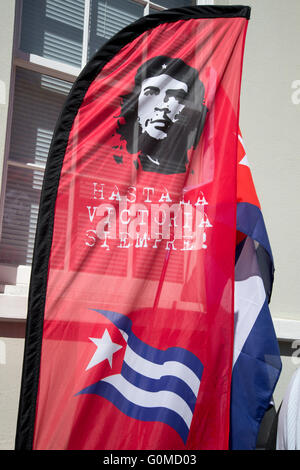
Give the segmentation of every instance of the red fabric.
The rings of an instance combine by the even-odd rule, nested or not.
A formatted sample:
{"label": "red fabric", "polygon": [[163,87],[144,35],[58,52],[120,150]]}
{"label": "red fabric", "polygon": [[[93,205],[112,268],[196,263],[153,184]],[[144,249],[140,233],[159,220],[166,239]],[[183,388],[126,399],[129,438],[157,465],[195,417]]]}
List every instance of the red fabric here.
{"label": "red fabric", "polygon": [[[241,18],[227,19],[221,18],[183,21],[162,25],[141,35],[110,60],[90,86],[74,122],[64,160],[56,203],[54,229],[49,269],[34,442],[34,449],[228,449],[228,444],[233,332],[233,299],[236,232],[236,175],[239,98],[243,50],[247,21]],[[116,130],[121,98],[132,89],[137,69],[143,62],[158,55],[180,58],[197,70],[205,88],[205,103],[208,109],[205,127],[198,146],[188,152],[189,166],[185,173],[166,175],[136,169],[138,154],[130,154]],[[118,328],[93,309],[114,311],[131,318],[133,333],[147,344],[160,350],[175,347],[187,349],[203,363],[203,374],[191,425],[186,444],[172,427],[159,421],[147,422],[129,417],[107,399],[91,394],[76,395],[84,388],[105,377],[120,373],[126,344]],[[102,239],[97,238],[97,225],[105,217],[97,215],[99,204],[109,204],[118,211],[118,195],[127,195],[127,210],[133,202],[142,204],[152,210],[154,204],[190,203],[193,212],[182,223],[195,223],[196,206],[202,210],[203,227],[198,247],[192,251],[189,237],[168,244],[168,240],[157,242],[150,237],[146,247],[136,247],[136,240]],[[107,328],[113,342],[123,346],[113,355],[111,368],[108,359],[86,370],[97,346],[88,338],[101,338]],[[124,211],[123,221],[128,222],[129,213]],[[130,241],[131,247],[124,247]]]}
{"label": "red fabric", "polygon": [[242,136],[240,131],[238,145],[238,155],[237,178],[237,202],[245,202],[250,203],[260,208],[261,208],[257,195],[252,176],[249,164],[243,142]]}

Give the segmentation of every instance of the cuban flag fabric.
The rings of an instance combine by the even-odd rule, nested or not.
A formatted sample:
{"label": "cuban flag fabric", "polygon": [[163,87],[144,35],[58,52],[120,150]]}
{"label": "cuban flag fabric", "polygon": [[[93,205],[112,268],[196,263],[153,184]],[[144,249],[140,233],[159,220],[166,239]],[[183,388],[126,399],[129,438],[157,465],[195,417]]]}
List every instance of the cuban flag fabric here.
{"label": "cuban flag fabric", "polygon": [[[127,317],[114,312],[98,311],[103,315],[110,319],[115,326],[119,329],[126,341],[126,347],[121,372],[103,379],[83,389],[78,393],[85,394],[94,394],[104,397],[111,402],[120,410],[127,415],[142,421],[160,421],[167,424],[177,431],[185,444],[186,442],[199,390],[203,367],[201,361],[187,350],[175,347],[162,351],[146,344],[140,340],[133,334],[131,320]],[[103,341],[109,357],[111,353],[111,340],[106,329],[105,331],[109,337],[99,342],[93,339],[97,346],[97,350],[87,368],[92,367],[106,358],[105,351],[103,357]],[[113,347],[113,353],[123,346],[117,345]]]}
{"label": "cuban flag fabric", "polygon": [[230,446],[232,450],[255,450],[260,425],[263,417],[271,403],[273,392],[279,378],[281,370],[280,352],[269,308],[271,297],[274,275],[274,265],[272,252],[260,205],[255,188],[241,132],[239,133],[237,179],[237,237],[235,279],[235,332],[233,362],[231,406],[231,423]]}
{"label": "cuban flag fabric", "polygon": [[[29,296],[27,327],[15,449],[54,450],[220,450],[229,448],[230,416],[232,365],[234,349],[236,231],[237,227],[237,175],[239,108],[244,47],[250,8],[242,6],[196,6],[168,10],[141,18],[115,35],[90,59],[75,82],[58,119],[49,153],[40,202]],[[233,375],[241,359],[239,354],[233,369]]]}

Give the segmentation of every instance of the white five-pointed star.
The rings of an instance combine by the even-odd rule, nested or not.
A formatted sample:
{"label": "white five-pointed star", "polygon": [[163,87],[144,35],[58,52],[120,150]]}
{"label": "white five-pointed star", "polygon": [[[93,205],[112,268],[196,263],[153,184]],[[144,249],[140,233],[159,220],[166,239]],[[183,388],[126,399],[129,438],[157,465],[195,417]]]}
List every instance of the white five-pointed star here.
{"label": "white five-pointed star", "polygon": [[112,358],[114,353],[123,347],[117,343],[113,343],[107,329],[106,328],[102,337],[103,338],[89,338],[97,347],[97,348],[91,360],[85,370],[87,370],[93,367],[106,359],[109,361],[110,367],[112,367]]}
{"label": "white five-pointed star", "polygon": [[241,161],[240,160],[239,164],[242,165],[246,166],[250,168],[249,162],[246,154]]}

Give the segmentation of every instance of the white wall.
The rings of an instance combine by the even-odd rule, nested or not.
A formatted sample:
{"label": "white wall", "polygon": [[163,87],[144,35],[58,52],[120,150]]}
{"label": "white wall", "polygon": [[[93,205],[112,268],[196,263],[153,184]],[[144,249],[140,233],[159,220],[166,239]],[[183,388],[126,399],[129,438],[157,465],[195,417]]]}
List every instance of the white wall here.
{"label": "white wall", "polygon": [[293,81],[300,80],[299,46],[300,42],[300,0],[249,0],[246,4],[252,7],[246,42],[242,85],[240,122],[251,167],[266,224],[275,261],[275,281],[270,308],[273,316],[300,320],[299,282],[300,251],[297,246],[300,238],[300,208],[299,204],[300,154],[299,138],[300,120],[300,86],[298,96],[298,104],[293,103],[292,96],[296,92],[292,88]]}
{"label": "white wall", "polygon": [[0,42],[1,46],[0,63],[0,190],[1,186],[3,165],[4,153],[6,138],[6,129],[8,110],[10,87],[11,68],[12,50],[13,40],[14,22],[15,0],[0,0]]}
{"label": "white wall", "polygon": [[[297,92],[292,87],[295,81],[300,79],[299,45],[300,41],[300,0],[249,0],[243,4],[251,6],[251,14],[246,41],[241,96],[240,123],[253,176],[269,236],[275,263],[275,278],[270,308],[275,323],[280,318],[300,321],[299,283],[300,271],[300,252],[298,245],[300,238],[300,147],[299,142],[300,120],[300,85]],[[293,372],[300,366],[300,359],[293,356],[297,351],[297,344],[281,343],[281,350],[283,366],[282,372],[274,394],[275,404],[279,405]],[[237,4],[233,1],[216,0],[215,4]]]}
{"label": "white wall", "polygon": [[[22,361],[24,342],[24,325],[15,323],[10,325],[4,322],[0,321],[0,449],[13,449],[16,424],[21,372]],[[15,0],[0,0],[0,45],[1,49],[0,58],[0,190],[1,186],[3,165],[5,151],[6,133],[10,87],[12,51],[14,24]]]}
{"label": "white wall", "polygon": [[24,324],[15,323],[10,325],[1,321],[0,326],[0,415],[0,450],[12,450],[14,446],[18,408],[21,378],[22,364],[24,345]]}

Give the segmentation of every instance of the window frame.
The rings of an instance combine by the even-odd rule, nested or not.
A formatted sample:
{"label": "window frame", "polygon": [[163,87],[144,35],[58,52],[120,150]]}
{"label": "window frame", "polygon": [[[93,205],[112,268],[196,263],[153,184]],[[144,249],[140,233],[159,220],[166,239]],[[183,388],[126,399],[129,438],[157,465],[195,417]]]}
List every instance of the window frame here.
{"label": "window frame", "polygon": [[[13,51],[13,57],[14,65],[32,70],[41,73],[48,74],[53,77],[72,82],[74,82],[81,71],[88,61],[89,25],[90,12],[92,0],[85,0],[84,15],[83,33],[82,54],[81,67],[72,66],[62,62],[49,59],[33,54],[21,51],[20,46],[21,30],[22,8],[23,0],[16,0],[16,10],[15,33]],[[148,15],[151,8],[158,11],[160,11],[167,9],[150,0],[130,0],[133,2],[142,5],[144,8],[144,16]],[[202,5],[215,4],[214,0],[195,0],[195,5]]]}

